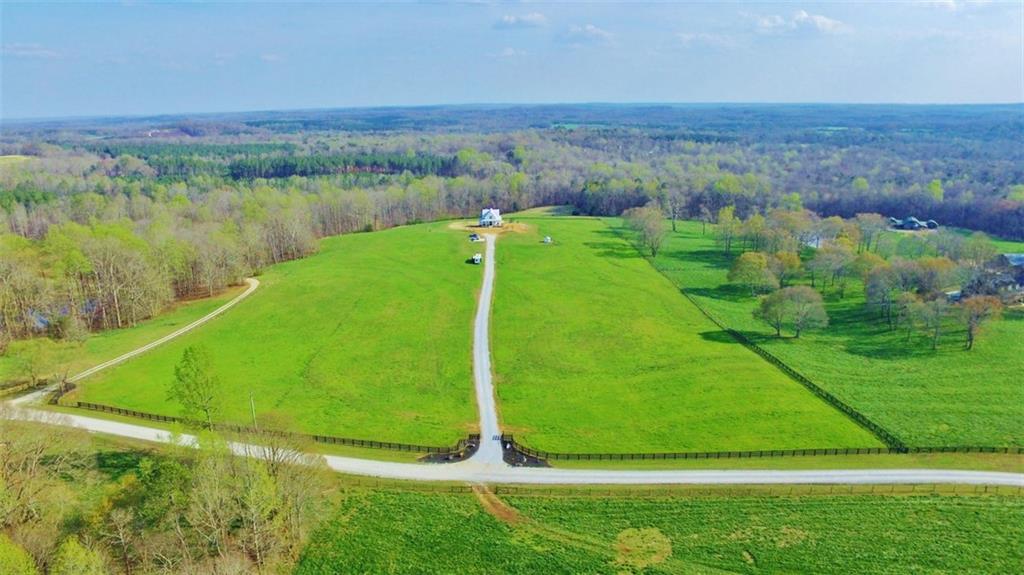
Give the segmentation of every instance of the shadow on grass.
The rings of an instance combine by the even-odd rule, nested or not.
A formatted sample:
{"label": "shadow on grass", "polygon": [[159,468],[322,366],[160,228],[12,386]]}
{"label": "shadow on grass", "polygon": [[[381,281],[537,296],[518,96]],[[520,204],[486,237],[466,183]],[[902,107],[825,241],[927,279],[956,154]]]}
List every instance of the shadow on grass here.
{"label": "shadow on grass", "polygon": [[749,288],[732,284],[722,284],[713,288],[688,288],[684,291],[692,296],[735,302],[755,301],[755,299],[751,294]]}
{"label": "shadow on grass", "polygon": [[[770,341],[780,341],[793,340],[794,338],[785,335],[778,337],[773,334],[743,331],[742,334],[751,342],[760,345]],[[717,330],[713,331],[706,331],[698,333],[703,340],[721,343],[733,343],[740,344],[740,342],[727,332],[723,330]]]}
{"label": "shadow on grass", "polygon": [[729,270],[732,264],[733,257],[717,249],[684,249],[666,248],[659,252],[658,259],[665,265],[673,267],[690,267],[685,264],[691,264],[696,267],[701,267],[710,269]]}
{"label": "shadow on grass", "polygon": [[638,251],[632,246],[621,240],[617,241],[584,242],[583,245],[589,249],[596,251],[598,256],[620,259],[636,259],[641,257]]}
{"label": "shadow on grass", "polygon": [[115,480],[119,479],[123,476],[136,470],[145,454],[134,451],[100,451],[95,454],[96,469],[111,479]]}

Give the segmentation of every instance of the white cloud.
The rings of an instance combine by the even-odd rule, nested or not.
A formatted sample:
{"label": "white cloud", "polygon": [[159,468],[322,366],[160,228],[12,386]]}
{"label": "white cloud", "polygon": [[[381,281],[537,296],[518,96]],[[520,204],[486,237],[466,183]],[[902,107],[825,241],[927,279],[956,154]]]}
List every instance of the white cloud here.
{"label": "white cloud", "polygon": [[35,43],[13,43],[11,44],[4,44],[0,49],[0,53],[5,56],[20,58],[55,59],[61,57],[60,53],[54,50]]}
{"label": "white cloud", "polygon": [[683,45],[688,47],[697,46],[704,46],[716,48],[735,48],[738,44],[735,37],[728,35],[704,33],[683,33],[676,34]]}
{"label": "white cloud", "polygon": [[807,31],[826,34],[838,34],[848,31],[848,27],[840,21],[823,15],[809,13],[804,10],[797,10],[789,19],[779,15],[747,15],[755,18],[755,25],[758,32],[766,34],[779,34],[798,31]]}
{"label": "white cloud", "polygon": [[276,63],[285,61],[284,57],[278,54],[274,53],[265,53],[260,55],[260,59],[264,62],[271,63]]}
{"label": "white cloud", "polygon": [[840,21],[821,15],[810,14],[804,10],[800,10],[793,16],[793,22],[798,28],[809,26],[821,32],[830,34],[842,31],[844,25]]}
{"label": "white cloud", "polygon": [[614,37],[613,34],[592,24],[581,25],[571,25],[565,35],[565,40],[574,45],[591,44],[603,44],[610,43]]}
{"label": "white cloud", "polygon": [[544,14],[537,12],[533,12],[521,16],[511,15],[504,15],[500,20],[495,23],[495,28],[502,29],[512,29],[535,28],[542,27],[547,25],[547,19]]}

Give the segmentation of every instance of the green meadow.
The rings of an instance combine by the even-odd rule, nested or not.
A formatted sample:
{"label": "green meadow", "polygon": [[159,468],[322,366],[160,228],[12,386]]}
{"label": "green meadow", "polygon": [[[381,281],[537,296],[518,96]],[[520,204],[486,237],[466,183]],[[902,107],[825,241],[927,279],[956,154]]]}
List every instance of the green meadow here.
{"label": "green meadow", "polygon": [[466,241],[466,234],[450,230],[446,222],[323,239],[318,255],[270,267],[260,278],[261,286],[242,303],[208,325],[115,368],[83,381],[78,400],[176,416],[181,408],[167,398],[175,366],[187,346],[205,345],[214,359],[214,370],[222,383],[223,420],[242,423],[250,422],[250,395],[258,415],[274,414],[280,423],[301,432],[433,445],[449,445],[475,427],[476,416],[471,371],[471,326],[482,269],[464,262],[478,247]]}
{"label": "green meadow", "polygon": [[[527,233],[504,233],[497,244],[497,270],[492,325],[492,350],[503,430],[513,433],[528,446],[553,451],[580,452],[644,452],[880,446],[877,439],[754,354],[729,339],[603,220],[583,218],[515,217],[516,221],[529,225]],[[553,244],[543,244],[542,236],[552,236]]]}
{"label": "green meadow", "polygon": [[155,317],[128,328],[92,333],[81,343],[57,341],[46,338],[12,341],[7,353],[0,357],[0,383],[26,380],[26,362],[32,361],[38,364],[36,368],[41,376],[73,376],[80,372],[149,343],[174,331],[213,311],[244,291],[245,286],[231,288],[215,296],[181,303]]}
{"label": "green meadow", "polygon": [[489,514],[473,495],[379,492],[355,492],[348,495],[333,517],[314,534],[301,559],[295,575],[323,575],[348,572],[505,574],[526,573],[893,573],[894,566],[906,573],[1006,573],[1016,571],[1024,557],[1018,542],[1024,535],[1020,520],[1024,509],[1019,498],[994,496],[943,497],[935,496],[668,497],[634,498],[611,494],[602,497],[518,496],[499,499],[501,513]]}
{"label": "green meadow", "polygon": [[[974,350],[963,351],[964,330],[950,321],[937,351],[932,351],[924,335],[912,334],[908,342],[905,331],[892,332],[864,303],[861,281],[852,279],[842,300],[829,288],[825,294],[830,327],[806,334],[799,339],[774,337],[773,329],[751,317],[758,301],[745,290],[726,283],[731,260],[715,245],[711,225],[703,235],[700,222],[679,222],[678,232],[670,235],[653,264],[727,325],[742,332],[800,372],[911,445],[957,445],[1024,446],[1024,334],[1024,309],[1008,309],[1001,321],[987,323]],[[1024,244],[1002,241],[999,249],[1024,251]]]}

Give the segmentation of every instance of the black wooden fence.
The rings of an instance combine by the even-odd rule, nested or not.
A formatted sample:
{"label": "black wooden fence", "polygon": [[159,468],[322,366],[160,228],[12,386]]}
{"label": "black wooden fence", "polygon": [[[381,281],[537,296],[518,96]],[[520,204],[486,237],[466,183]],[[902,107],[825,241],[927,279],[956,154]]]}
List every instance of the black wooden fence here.
{"label": "black wooden fence", "polygon": [[568,453],[552,452],[530,448],[517,442],[512,434],[503,434],[501,438],[506,447],[533,458],[545,460],[679,460],[726,459],[816,456],[833,456],[856,455],[932,453],[971,453],[1020,454],[1024,453],[1024,448],[1015,447],[964,446],[908,447],[836,448],[814,449],[760,450],[704,452],[657,452],[635,453]]}
{"label": "black wooden fence", "polygon": [[[212,426],[217,430],[246,434],[259,434],[310,440],[320,444],[350,446],[354,447],[434,454],[455,454],[463,452],[467,447],[479,445],[479,434],[472,434],[460,440],[453,446],[442,447],[330,436],[298,433],[275,430],[259,429],[248,426],[224,423],[216,423]],[[66,406],[163,423],[179,423],[195,427],[205,427],[206,423],[184,418],[150,413],[93,403],[76,401]]]}

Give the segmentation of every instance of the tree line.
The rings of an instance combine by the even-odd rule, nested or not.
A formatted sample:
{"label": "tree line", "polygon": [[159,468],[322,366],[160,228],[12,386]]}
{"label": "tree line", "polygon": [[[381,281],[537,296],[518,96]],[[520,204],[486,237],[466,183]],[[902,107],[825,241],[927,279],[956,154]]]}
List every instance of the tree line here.
{"label": "tree line", "polygon": [[[998,251],[996,245],[981,232],[966,237],[948,230],[921,236],[887,232],[886,220],[878,214],[863,213],[848,221],[838,217],[820,218],[806,210],[774,209],[766,217],[756,214],[741,221],[730,206],[719,210],[715,232],[716,241],[726,256],[739,249],[731,265],[727,280],[757,296],[763,293],[754,316],[770,325],[778,337],[787,325],[797,338],[805,330],[827,327],[828,318],[821,292],[828,288],[838,299],[845,298],[851,279],[863,286],[865,303],[891,331],[904,330],[908,342],[915,330],[928,336],[932,349],[936,349],[943,331],[950,321],[956,321],[965,332],[964,349],[972,349],[983,324],[1000,316],[1004,304],[1022,297],[1018,292],[999,289],[998,283],[978,279],[1011,272],[994,268]],[[811,285],[793,285],[798,279]],[[966,286],[962,289],[949,292],[953,286]]]}

